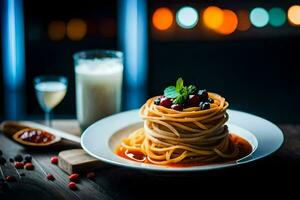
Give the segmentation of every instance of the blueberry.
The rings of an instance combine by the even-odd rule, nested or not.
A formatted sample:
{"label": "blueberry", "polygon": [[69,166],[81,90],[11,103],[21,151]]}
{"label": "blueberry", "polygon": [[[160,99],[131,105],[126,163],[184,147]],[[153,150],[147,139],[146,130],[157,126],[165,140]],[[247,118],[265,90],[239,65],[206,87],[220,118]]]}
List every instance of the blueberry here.
{"label": "blueberry", "polygon": [[154,102],[155,105],[160,105],[161,98],[159,97],[155,99]]}
{"label": "blueberry", "polygon": [[198,91],[198,95],[200,99],[200,101],[204,102],[208,100],[208,93],[206,89],[202,90],[200,90]]}
{"label": "blueberry", "polygon": [[4,165],[6,163],[6,159],[2,156],[0,156],[0,165]]}
{"label": "blueberry", "polygon": [[0,150],[0,156],[4,155],[3,154],[2,150]]}
{"label": "blueberry", "polygon": [[212,103],[214,103],[214,99],[210,98],[209,97],[207,102]]}
{"label": "blueberry", "polygon": [[200,110],[205,110],[210,109],[210,104],[207,102],[200,102],[199,107],[202,109]]}
{"label": "blueberry", "polygon": [[22,155],[18,154],[14,157],[14,160],[18,162],[22,162],[23,160],[23,159]]}
{"label": "blueberry", "polygon": [[26,162],[31,162],[32,160],[32,159],[31,155],[28,154],[24,156],[25,163]]}
{"label": "blueberry", "polygon": [[14,161],[14,159],[13,158],[9,158],[9,161],[13,163]]}

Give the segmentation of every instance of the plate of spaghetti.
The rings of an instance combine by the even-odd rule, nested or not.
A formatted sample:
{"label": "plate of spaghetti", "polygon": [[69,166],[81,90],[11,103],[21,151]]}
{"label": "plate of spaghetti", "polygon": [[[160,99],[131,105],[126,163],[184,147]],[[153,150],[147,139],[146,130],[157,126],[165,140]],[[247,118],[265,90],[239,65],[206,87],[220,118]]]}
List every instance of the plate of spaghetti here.
{"label": "plate of spaghetti", "polygon": [[218,94],[199,89],[195,85],[184,86],[183,81],[180,77],[176,83],[176,85],[165,88],[163,95],[153,97],[148,99],[140,109],[119,113],[103,119],[95,123],[85,130],[81,139],[81,145],[86,152],[102,161],[119,166],[145,170],[160,171],[198,171],[215,169],[239,165],[260,159],[276,151],[281,145],[283,141],[283,135],[280,129],[272,123],[260,117],[247,113],[228,109],[229,103],[225,98]]}

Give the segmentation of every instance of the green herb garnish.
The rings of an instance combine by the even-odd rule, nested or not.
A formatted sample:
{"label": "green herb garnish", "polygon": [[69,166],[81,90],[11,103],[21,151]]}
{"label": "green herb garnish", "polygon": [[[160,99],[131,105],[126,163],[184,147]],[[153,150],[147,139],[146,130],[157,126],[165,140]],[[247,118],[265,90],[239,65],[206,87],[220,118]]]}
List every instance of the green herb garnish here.
{"label": "green herb garnish", "polygon": [[196,86],[192,85],[187,86],[189,87],[184,86],[184,82],[182,78],[180,78],[182,77],[178,78],[176,82],[176,86],[170,86],[166,88],[165,88],[164,92],[164,96],[168,98],[175,98],[175,101],[174,99],[173,103],[178,104],[183,104],[188,98],[190,94],[194,94],[197,89]]}

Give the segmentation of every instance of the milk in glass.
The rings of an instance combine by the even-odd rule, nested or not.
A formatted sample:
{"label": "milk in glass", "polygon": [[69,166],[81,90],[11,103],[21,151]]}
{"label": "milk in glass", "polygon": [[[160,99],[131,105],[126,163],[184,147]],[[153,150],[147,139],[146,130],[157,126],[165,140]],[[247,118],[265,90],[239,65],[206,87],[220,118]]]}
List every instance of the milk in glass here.
{"label": "milk in glass", "polygon": [[104,58],[100,59],[96,59],[78,60],[75,67],[76,89],[76,100],[77,118],[80,124],[82,129],[86,129],[90,125],[96,121],[106,116],[119,112],[121,108],[121,97],[122,81],[123,67],[122,60],[118,58]]}

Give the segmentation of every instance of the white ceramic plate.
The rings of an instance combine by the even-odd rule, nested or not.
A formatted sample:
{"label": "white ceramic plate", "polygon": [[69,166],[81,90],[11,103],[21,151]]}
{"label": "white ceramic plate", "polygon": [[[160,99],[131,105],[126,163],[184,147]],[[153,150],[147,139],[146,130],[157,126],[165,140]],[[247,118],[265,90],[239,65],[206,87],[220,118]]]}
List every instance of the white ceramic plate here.
{"label": "white ceramic plate", "polygon": [[166,171],[175,172],[198,171],[215,169],[233,166],[257,160],[266,156],[276,151],[281,145],[283,141],[283,135],[281,130],[274,124],[264,119],[248,113],[232,110],[228,110],[229,120],[227,124],[230,132],[232,132],[247,140],[252,146],[253,150],[251,154],[235,162],[188,167],[170,167],[141,163],[133,161],[120,157],[114,153],[115,148],[121,143],[121,140],[133,131],[142,126],[142,121],[139,117],[138,110],[132,110],[107,117],[95,123],[85,130],[81,138],[81,145],[86,152],[104,162],[120,166],[137,169],[153,171]]}

